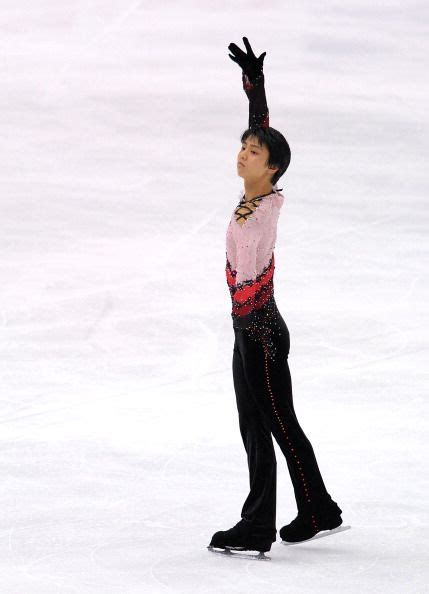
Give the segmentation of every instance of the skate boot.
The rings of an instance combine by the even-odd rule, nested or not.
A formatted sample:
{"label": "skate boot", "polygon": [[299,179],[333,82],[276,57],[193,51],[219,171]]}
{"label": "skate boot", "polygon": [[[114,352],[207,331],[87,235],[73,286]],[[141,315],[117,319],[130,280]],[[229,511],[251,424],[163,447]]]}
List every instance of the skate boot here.
{"label": "skate boot", "polygon": [[[262,558],[269,559],[263,554],[271,549],[272,543],[276,541],[276,529],[270,531],[260,529],[247,520],[242,519],[232,528],[226,531],[219,531],[214,534],[207,548],[215,552],[220,552],[229,554],[233,551],[259,551],[258,558]],[[214,549],[222,549],[222,551],[217,551]],[[251,555],[245,555],[247,558]]]}
{"label": "skate boot", "polygon": [[[288,525],[282,527],[279,532],[281,539],[285,544],[305,541],[312,538],[321,531],[331,531],[339,527],[343,521],[341,517],[342,510],[336,505],[336,509],[316,515],[318,516],[307,517],[299,515]],[[336,532],[345,529],[345,527],[334,531]],[[331,534],[331,532],[322,535],[324,536]]]}

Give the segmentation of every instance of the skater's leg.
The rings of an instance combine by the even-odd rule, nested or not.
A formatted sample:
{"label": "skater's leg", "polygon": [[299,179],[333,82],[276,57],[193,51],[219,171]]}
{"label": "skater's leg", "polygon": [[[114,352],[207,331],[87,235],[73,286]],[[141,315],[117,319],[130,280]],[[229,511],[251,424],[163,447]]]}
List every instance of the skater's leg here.
{"label": "skater's leg", "polygon": [[[277,351],[276,355],[273,359],[268,356],[263,344],[245,342],[249,352],[244,355],[244,371],[254,398],[263,409],[265,416],[270,420],[272,433],[286,458],[294,490],[299,513],[316,522],[325,509],[332,508],[336,506],[326,489],[320,472],[312,446],[301,427],[296,416],[293,404],[291,376],[287,360],[290,346],[289,332],[283,318],[279,317],[279,331],[271,339],[276,341]],[[263,351],[264,356],[255,356],[259,348]]]}
{"label": "skater's leg", "polygon": [[239,417],[239,426],[248,461],[250,490],[242,508],[241,517],[246,520],[263,533],[271,533],[275,541],[276,527],[276,459],[271,434],[270,424],[255,403],[245,374],[240,344],[237,340],[234,347],[232,367],[234,386]]}
{"label": "skater's leg", "polygon": [[287,359],[285,358],[275,364],[268,359],[266,363],[266,378],[273,408],[276,414],[276,418],[273,428],[273,434],[287,460],[296,498],[298,513],[308,515],[310,510],[318,512],[322,508],[327,505],[331,498],[326,489],[312,445],[299,423],[289,397],[292,393],[292,385],[290,372]]}

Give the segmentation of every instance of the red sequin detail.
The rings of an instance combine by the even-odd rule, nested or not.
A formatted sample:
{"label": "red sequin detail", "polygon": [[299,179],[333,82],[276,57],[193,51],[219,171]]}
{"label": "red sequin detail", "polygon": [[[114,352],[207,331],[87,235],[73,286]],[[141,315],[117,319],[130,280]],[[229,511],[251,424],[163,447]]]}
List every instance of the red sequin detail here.
{"label": "red sequin detail", "polygon": [[[267,347],[264,344],[265,362],[265,369],[267,384],[270,395],[272,405],[273,409],[282,431],[284,434],[291,451],[295,451],[293,447],[281,418],[276,408],[274,395],[272,391],[269,377]],[[317,522],[315,518],[314,514],[311,515],[312,520],[311,520],[314,527],[317,531],[319,530]],[[306,486],[306,482],[304,478],[300,479],[302,480],[304,491],[307,497],[309,495],[308,490]],[[298,459],[297,463],[300,470],[302,470]],[[311,499],[307,498],[307,502],[311,504]],[[304,473],[300,472],[301,477],[304,477]]]}
{"label": "red sequin detail", "polygon": [[274,293],[273,278],[275,266],[274,259],[274,252],[273,252],[269,263],[265,269],[254,279],[241,283],[236,284],[236,271],[232,270],[228,259],[226,263],[226,278],[232,300],[232,314],[240,316],[244,316],[248,314],[253,310],[257,310],[261,309]]}

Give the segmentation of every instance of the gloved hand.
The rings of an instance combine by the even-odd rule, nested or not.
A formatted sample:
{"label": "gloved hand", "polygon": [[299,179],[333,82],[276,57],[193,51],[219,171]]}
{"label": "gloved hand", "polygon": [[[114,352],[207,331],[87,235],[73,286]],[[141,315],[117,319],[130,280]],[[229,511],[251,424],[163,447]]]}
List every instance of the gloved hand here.
{"label": "gloved hand", "polygon": [[228,47],[229,51],[234,55],[228,54],[231,59],[238,64],[252,83],[263,71],[263,63],[266,53],[265,51],[257,58],[253,51],[247,38],[248,37],[242,37],[247,51],[247,54],[234,43],[230,43]]}

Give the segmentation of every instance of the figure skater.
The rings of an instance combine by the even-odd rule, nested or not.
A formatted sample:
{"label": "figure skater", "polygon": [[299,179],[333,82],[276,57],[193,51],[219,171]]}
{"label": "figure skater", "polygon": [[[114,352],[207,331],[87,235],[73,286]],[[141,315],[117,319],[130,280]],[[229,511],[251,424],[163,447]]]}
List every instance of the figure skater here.
{"label": "figure skater", "polygon": [[232,323],[235,336],[232,367],[240,430],[248,461],[250,491],[242,508],[240,521],[229,530],[215,532],[208,549],[256,551],[263,555],[276,540],[276,460],[271,433],[276,440],[286,460],[294,491],[298,514],[292,522],[280,529],[280,537],[286,543],[297,543],[314,537],[318,532],[335,529],[342,523],[342,511],[326,490],[312,446],[298,422],[293,405],[291,376],[288,364],[290,337],[287,326],[276,305],[273,288],[274,256],[278,220],[284,197],[276,183],[289,167],[291,155],[288,143],[280,132],[269,126],[269,116],[264,87],[263,63],[265,51],[257,59],[247,38],[243,37],[247,53],[233,43],[228,46],[229,56],[242,70],[243,88],[249,100],[249,127],[242,135],[237,160],[237,173],[245,181],[239,202],[232,214],[226,234],[226,278],[232,302]]}

